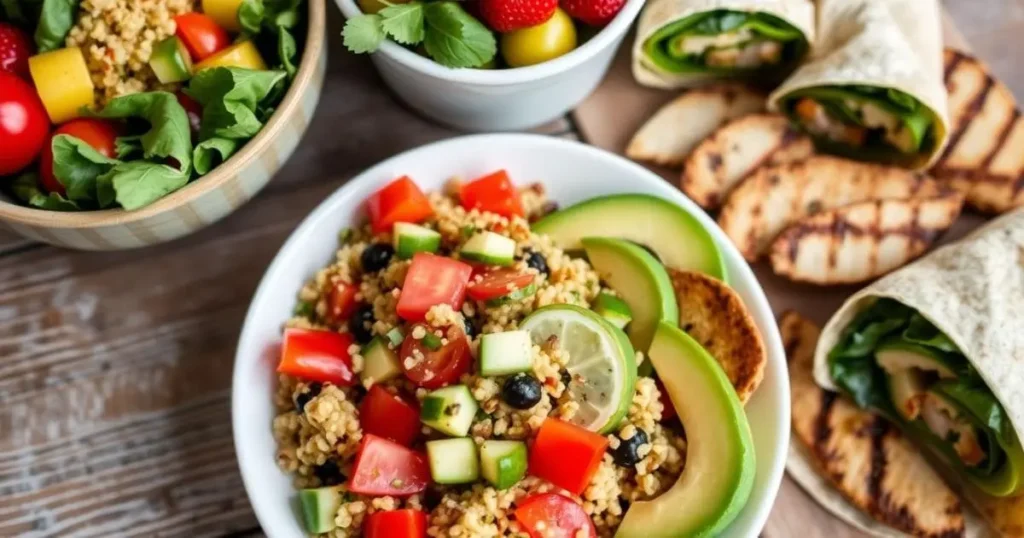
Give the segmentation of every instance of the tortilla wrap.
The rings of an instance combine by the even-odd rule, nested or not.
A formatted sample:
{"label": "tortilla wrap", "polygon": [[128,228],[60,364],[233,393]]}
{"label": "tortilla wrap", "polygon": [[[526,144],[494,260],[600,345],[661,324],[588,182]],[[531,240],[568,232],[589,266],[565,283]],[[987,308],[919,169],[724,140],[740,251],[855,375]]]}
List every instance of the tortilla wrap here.
{"label": "tortilla wrap", "polygon": [[[634,77],[642,85],[667,89],[694,87],[725,78],[736,78],[708,72],[689,72],[673,73],[655,66],[644,52],[644,43],[663,27],[691,16],[718,10],[728,10],[749,13],[761,13],[776,17],[802,32],[807,43],[814,43],[814,4],[809,0],[653,0],[648,3],[640,17],[633,50],[632,61]],[[781,66],[787,72],[793,69],[793,65]]]}
{"label": "tortilla wrap", "polygon": [[769,97],[769,110],[780,111],[780,100],[794,93],[825,87],[872,87],[897,90],[914,98],[933,113],[935,118],[935,140],[928,150],[909,165],[915,169],[924,169],[937,160],[948,141],[949,125],[947,95],[943,82],[943,57],[940,10],[937,0],[819,0],[818,5],[818,38],[808,60]]}

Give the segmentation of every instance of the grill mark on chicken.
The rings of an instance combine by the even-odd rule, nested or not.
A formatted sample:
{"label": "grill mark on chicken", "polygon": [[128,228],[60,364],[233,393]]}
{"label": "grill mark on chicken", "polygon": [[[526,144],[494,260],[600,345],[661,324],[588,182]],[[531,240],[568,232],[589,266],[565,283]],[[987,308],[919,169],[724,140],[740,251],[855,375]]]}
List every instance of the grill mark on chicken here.
{"label": "grill mark on chicken", "polygon": [[940,163],[948,159],[958,145],[961,138],[966,132],[969,125],[983,108],[990,94],[995,82],[991,76],[987,76],[977,95],[971,100],[960,119],[959,125],[955,126],[948,143],[939,161]]}
{"label": "grill mark on chicken", "polygon": [[947,86],[951,83],[952,76],[963,59],[965,58],[961,53],[954,51],[949,51],[953,53],[947,55],[944,70],[944,74],[943,78],[944,82]]}

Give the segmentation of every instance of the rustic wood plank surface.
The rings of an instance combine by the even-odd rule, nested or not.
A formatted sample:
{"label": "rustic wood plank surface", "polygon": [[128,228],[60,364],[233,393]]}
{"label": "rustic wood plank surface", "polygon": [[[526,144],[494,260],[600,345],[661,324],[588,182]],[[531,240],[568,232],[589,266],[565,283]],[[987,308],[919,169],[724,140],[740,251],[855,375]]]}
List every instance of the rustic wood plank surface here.
{"label": "rustic wood plank surface", "polygon": [[[235,344],[247,304],[266,266],[289,232],[322,198],[366,167],[397,152],[458,133],[422,120],[392,99],[366,59],[342,53],[337,36],[342,19],[330,8],[330,70],[319,109],[299,150],[265,191],[231,217],[199,234],[158,247],[119,253],[76,253],[34,243],[0,229],[0,536],[261,536],[244,492],[234,459],[229,417],[230,375]],[[946,0],[946,6],[977,53],[987,59],[1018,95],[1024,95],[1024,66],[1013,58],[1024,39],[1024,0]],[[765,535],[771,538],[857,535],[815,507],[797,486],[786,481]],[[567,117],[539,130],[550,135],[576,137],[572,122]]]}

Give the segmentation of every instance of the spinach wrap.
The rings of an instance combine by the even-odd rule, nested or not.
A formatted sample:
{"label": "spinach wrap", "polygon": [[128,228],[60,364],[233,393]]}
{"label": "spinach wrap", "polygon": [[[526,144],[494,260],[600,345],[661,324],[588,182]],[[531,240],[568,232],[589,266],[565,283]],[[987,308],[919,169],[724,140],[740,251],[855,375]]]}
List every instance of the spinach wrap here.
{"label": "spinach wrap", "polygon": [[641,16],[633,54],[633,68],[636,79],[646,85],[668,88],[687,87],[718,79],[756,78],[763,81],[772,79],[779,80],[792,71],[809,50],[813,35],[813,5],[807,0],[653,0]]}
{"label": "spinach wrap", "polygon": [[859,406],[879,413],[900,427],[912,441],[925,448],[943,467],[988,496],[1005,497],[1024,494],[1024,450],[1019,439],[1024,419],[1024,325],[1024,209],[997,220],[961,242],[946,247],[882,279],[851,297],[827,324],[815,352],[815,379],[824,387],[845,393]]}

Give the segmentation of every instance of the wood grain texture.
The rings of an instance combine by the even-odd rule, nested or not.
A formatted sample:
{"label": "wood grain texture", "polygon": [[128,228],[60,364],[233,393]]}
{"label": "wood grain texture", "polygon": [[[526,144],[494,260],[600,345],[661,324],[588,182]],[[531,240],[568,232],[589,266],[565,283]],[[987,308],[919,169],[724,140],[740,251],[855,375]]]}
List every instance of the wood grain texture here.
{"label": "wood grain texture", "polygon": [[[343,53],[340,41],[341,18],[333,7],[329,9],[330,67],[320,107],[305,139],[282,171],[261,194],[231,217],[197,234],[162,246],[122,253],[89,253],[65,251],[35,244],[0,229],[0,536],[44,537],[181,536],[262,537],[243,489],[234,458],[228,405],[233,354],[244,312],[267,263],[298,222],[329,193],[366,167],[397,152],[457,134],[413,115],[387,92],[367,59]],[[977,39],[976,48],[1017,93],[1024,91],[1024,71],[1016,74],[1012,54],[1024,37],[1024,9],[1024,0],[984,0],[980,3],[951,0],[946,5],[966,22],[960,25],[969,39],[1005,33],[1011,40]],[[841,538],[857,535],[816,507],[798,487],[786,481],[764,537]],[[557,136],[576,137],[572,122],[563,118],[539,130]]]}

